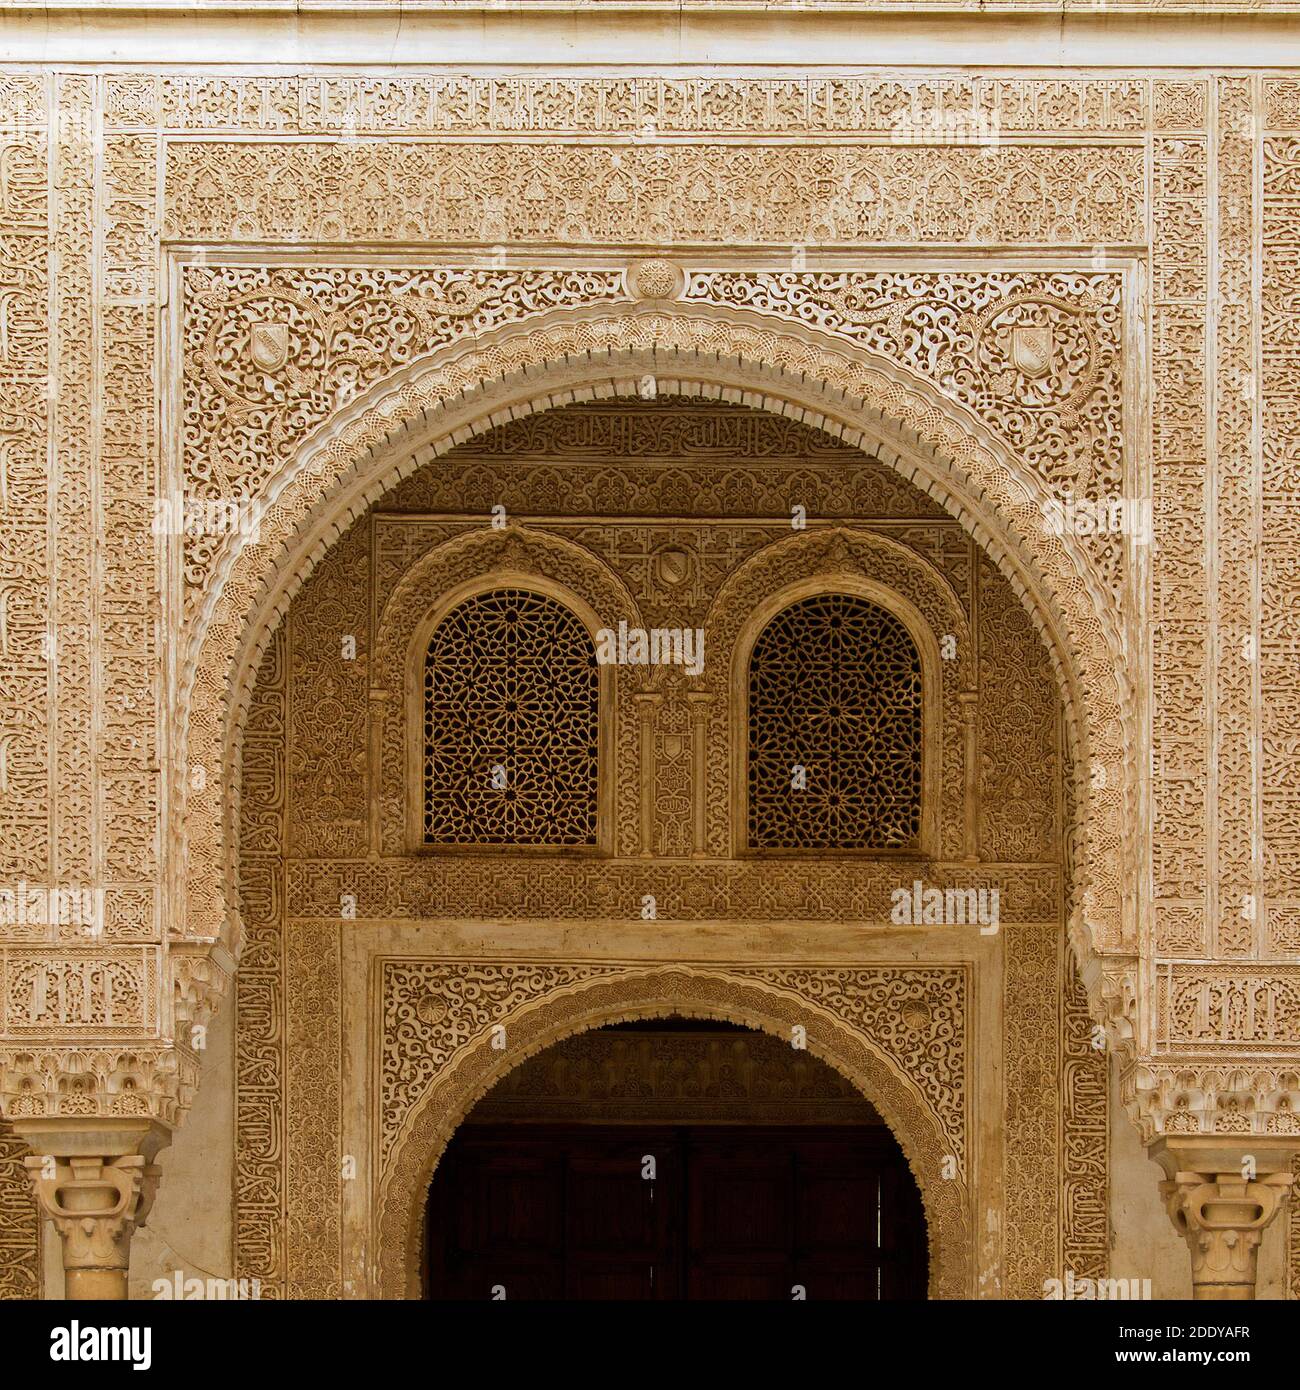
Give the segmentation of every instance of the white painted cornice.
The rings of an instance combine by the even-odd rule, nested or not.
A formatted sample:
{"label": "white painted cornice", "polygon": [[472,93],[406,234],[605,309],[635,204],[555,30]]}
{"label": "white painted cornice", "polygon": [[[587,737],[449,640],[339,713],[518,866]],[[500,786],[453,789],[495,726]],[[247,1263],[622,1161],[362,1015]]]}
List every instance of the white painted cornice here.
{"label": "white painted cornice", "polygon": [[223,66],[265,70],[281,67],[417,68],[492,71],[754,71],[773,76],[795,70],[839,73],[894,65],[986,70],[1016,67],[1134,70],[1160,68],[1300,68],[1300,0],[936,0],[662,0],[373,0],[45,0],[0,0],[0,64]]}

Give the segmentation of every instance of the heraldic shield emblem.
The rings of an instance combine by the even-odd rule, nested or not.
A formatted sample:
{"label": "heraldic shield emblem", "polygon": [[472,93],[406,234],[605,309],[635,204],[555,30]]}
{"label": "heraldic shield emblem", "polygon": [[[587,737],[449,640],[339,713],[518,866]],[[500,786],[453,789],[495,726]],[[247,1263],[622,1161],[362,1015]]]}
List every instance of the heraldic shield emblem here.
{"label": "heraldic shield emblem", "polygon": [[284,366],[287,360],[289,345],[288,324],[268,321],[256,321],[250,327],[249,350],[253,363],[262,371],[273,372]]}
{"label": "heraldic shield emblem", "polygon": [[1011,356],[1016,369],[1031,378],[1036,379],[1045,375],[1052,369],[1054,346],[1051,326],[1017,326],[1012,329]]}

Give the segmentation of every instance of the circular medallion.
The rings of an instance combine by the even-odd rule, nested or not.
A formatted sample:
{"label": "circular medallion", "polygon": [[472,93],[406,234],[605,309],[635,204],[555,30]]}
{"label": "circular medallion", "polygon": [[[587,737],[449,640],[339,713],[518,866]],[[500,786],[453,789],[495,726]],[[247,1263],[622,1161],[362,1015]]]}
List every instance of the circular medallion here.
{"label": "circular medallion", "polygon": [[630,267],[627,278],[629,291],[635,298],[650,300],[665,300],[678,298],[684,285],[684,276],[680,268],[663,259],[651,259],[636,263]]}
{"label": "circular medallion", "polygon": [[441,1022],[447,1015],[447,1007],[443,1000],[434,994],[426,994],[420,998],[416,1006],[416,1014],[419,1020],[426,1025],[433,1026]]}
{"label": "circular medallion", "polygon": [[904,1024],[909,1029],[918,1031],[926,1027],[931,1022],[931,1010],[928,1004],[921,1000],[915,999],[907,1002],[901,1008],[901,1017]]}

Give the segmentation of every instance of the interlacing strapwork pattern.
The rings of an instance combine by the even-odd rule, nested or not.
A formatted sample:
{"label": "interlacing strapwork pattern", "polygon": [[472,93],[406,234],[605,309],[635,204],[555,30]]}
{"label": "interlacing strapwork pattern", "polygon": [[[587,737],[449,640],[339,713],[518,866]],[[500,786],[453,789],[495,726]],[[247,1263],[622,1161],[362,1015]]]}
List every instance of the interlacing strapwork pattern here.
{"label": "interlacing strapwork pattern", "polygon": [[599,680],[593,644],[579,619],[555,599],[520,589],[499,589],[467,599],[439,621],[429,642],[424,674],[424,842],[433,845],[595,845],[597,832],[597,755]]}
{"label": "interlacing strapwork pattern", "polygon": [[921,668],[917,649],[903,622],[879,607],[852,595],[828,594],[805,599],[786,608],[765,627],[754,646],[749,669],[749,846],[758,849],[857,849],[914,847],[920,828],[922,716]]}
{"label": "interlacing strapwork pattern", "polygon": [[[623,241],[755,247],[724,270],[685,265],[684,303],[715,328],[709,352],[735,349],[733,314],[795,320],[900,361],[1017,444],[1049,445],[1026,469],[1091,500],[1152,494],[1151,604],[1128,649],[1150,663],[1151,729],[1150,821],[1115,789],[1118,760],[1099,761],[1081,864],[1102,949],[1176,965],[1170,998],[1202,1000],[1179,1027],[1205,1050],[1252,1054],[1260,1077],[1279,1071],[1243,990],[1291,987],[1300,921],[1295,585],[1300,581],[1300,530],[1295,526],[1296,199],[1300,190],[1300,84],[1291,78],[1171,72],[1104,79],[1007,71],[985,78],[911,71],[784,79],[186,72],[7,73],[2,83],[3,426],[6,659],[16,674],[5,715],[9,880],[105,885],[109,934],[164,954],[160,857],[197,866],[178,934],[219,921],[226,674],[256,583],[237,576],[212,610],[215,638],[190,711],[188,791],[164,821],[157,782],[165,691],[154,638],[167,589],[153,503],[166,500],[157,421],[176,420],[186,497],[213,502],[260,500],[300,439],[351,397],[425,353],[542,314],[598,303],[628,333]],[[372,790],[351,764],[317,777],[307,860],[258,869],[256,927],[288,920],[288,888],[336,913],[339,889],[398,901],[409,866],[361,860],[370,826],[355,808]],[[879,866],[822,864],[781,865],[781,891],[713,887],[734,865],[673,865],[670,898],[701,919],[722,900],[749,913],[862,911],[854,877]],[[120,1056],[156,1069],[168,1114],[188,1106],[161,1011],[128,1050],[91,1052],[60,1026],[41,1055],[19,1051],[34,1106],[88,1103],[57,1080],[95,1074],[105,1095]],[[564,915],[595,915],[594,894],[535,857],[489,881],[463,855],[426,857],[418,896],[528,911],[517,885],[550,873]],[[785,272],[789,247],[820,231],[858,245],[864,232],[925,253],[979,246],[969,270],[836,271],[811,245],[812,269]],[[265,1222],[299,1203],[308,1151],[284,1153],[265,1116],[280,1079],[258,1040],[245,1057],[264,1169],[292,1177],[287,1198],[256,1174]],[[365,721],[365,672],[321,660],[283,700],[300,713],[283,741],[303,754],[357,743],[308,722],[308,682]],[[287,1052],[273,976],[305,1011],[296,960],[267,944],[240,962],[271,1055]],[[178,244],[258,247],[265,264],[185,270],[174,335],[157,337],[165,308],[162,217]],[[330,243],[427,245],[428,265],[284,266],[308,226]],[[993,813],[982,803],[979,834],[1018,860],[1051,822],[1040,805]],[[1189,1089],[1169,1062],[1170,1111],[1207,1132],[1248,1112],[1195,1108],[1218,1084],[1199,1061]],[[1142,858],[1153,881],[1152,930],[1126,935],[1107,916]],[[1084,621],[1081,664],[1095,726],[1117,724],[1101,641]],[[222,537],[182,537],[190,614],[199,613]],[[510,268],[478,272],[436,232],[473,225],[485,246],[510,241]],[[1249,1116],[1257,1132],[1295,1123],[1285,1087],[1269,1082]],[[1061,307],[1076,294],[1051,278],[1086,278],[1098,299],[1087,327]],[[975,752],[982,776],[1000,729],[984,684]],[[913,276],[930,277],[940,323],[915,334]],[[556,242],[595,246],[598,268],[546,268]],[[1062,270],[1030,272],[1005,264],[1024,245],[1061,256]],[[591,349],[549,323],[535,362]],[[799,471],[852,514],[849,487],[820,466]],[[1225,990],[1196,965],[1219,951],[1245,972]],[[675,515],[683,473],[664,467],[655,514]],[[89,112],[95,138],[50,139],[42,129]],[[288,503],[264,520],[267,558],[295,523]],[[1097,560],[1119,613],[1133,601],[1120,566]],[[1046,894],[1056,871],[1020,865],[1012,886]],[[515,360],[467,357],[456,391]],[[808,371],[846,392],[862,382],[820,357]],[[1291,1288],[1300,1291],[1300,1203],[1293,1204]],[[322,470],[301,486],[313,508],[334,475]],[[1110,970],[1111,996],[1126,1010],[1125,966]],[[306,787],[280,818],[308,824]],[[337,651],[337,623],[322,609],[316,623]],[[1016,416],[1023,387],[1042,409]],[[942,307],[973,294],[967,319]],[[932,139],[955,116],[957,142]],[[986,149],[988,126],[1015,137]],[[185,344],[169,363],[157,344]]]}

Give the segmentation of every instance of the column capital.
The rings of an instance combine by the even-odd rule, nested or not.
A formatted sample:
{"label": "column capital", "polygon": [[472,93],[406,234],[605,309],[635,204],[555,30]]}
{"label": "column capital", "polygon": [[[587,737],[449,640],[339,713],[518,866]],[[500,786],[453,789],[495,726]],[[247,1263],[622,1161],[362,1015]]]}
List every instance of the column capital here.
{"label": "column capital", "polygon": [[1243,1136],[1234,1140],[1207,1136],[1168,1136],[1156,1141],[1150,1152],[1167,1176],[1159,1187],[1172,1223],[1187,1242],[1191,1254],[1194,1298],[1206,1300],[1247,1300],[1255,1297],[1258,1248],[1264,1231],[1286,1205],[1292,1193],[1291,1161],[1296,1139],[1273,1142],[1266,1136]]}
{"label": "column capital", "polygon": [[135,1229],[144,1224],[154,1199],[161,1170],[152,1160],[168,1139],[168,1131],[150,1120],[85,1119],[16,1120],[13,1127],[34,1152],[23,1159],[41,1214],[50,1220],[61,1237],[67,1299],[118,1300],[126,1298],[130,1245]]}

